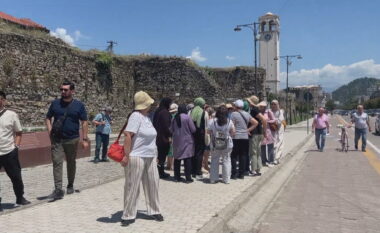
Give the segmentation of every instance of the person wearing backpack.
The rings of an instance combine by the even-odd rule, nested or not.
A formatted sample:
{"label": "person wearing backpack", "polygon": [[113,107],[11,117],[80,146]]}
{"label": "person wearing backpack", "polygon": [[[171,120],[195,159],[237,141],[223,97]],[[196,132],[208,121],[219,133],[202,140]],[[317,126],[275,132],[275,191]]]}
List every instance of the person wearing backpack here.
{"label": "person wearing backpack", "polygon": [[[234,124],[237,133],[233,137],[233,149],[231,155],[231,178],[234,179],[239,178],[244,180],[244,176],[246,165],[246,159],[248,155],[249,151],[249,136],[253,130],[257,127],[258,123],[250,114],[242,110],[244,106],[244,102],[241,100],[235,100],[234,104],[236,111],[232,113],[231,118]],[[239,161],[239,171],[237,171],[237,161]],[[248,126],[250,122],[250,126]]]}
{"label": "person wearing backpack", "polygon": [[93,122],[96,127],[96,143],[95,154],[94,163],[98,163],[100,158],[100,149],[102,146],[102,162],[107,162],[109,161],[107,157],[107,151],[109,143],[109,136],[111,133],[111,128],[112,120],[110,115],[112,111],[112,107],[105,107],[101,113],[97,114],[93,120]]}
{"label": "person wearing backpack", "polygon": [[227,184],[229,183],[231,175],[231,160],[230,155],[232,151],[233,145],[232,138],[235,134],[235,128],[233,123],[228,117],[228,109],[223,105],[217,109],[216,113],[215,118],[210,121],[208,128],[208,132],[211,136],[211,162],[210,179],[210,183],[216,183],[219,179],[219,162],[222,157],[222,178],[224,183]]}

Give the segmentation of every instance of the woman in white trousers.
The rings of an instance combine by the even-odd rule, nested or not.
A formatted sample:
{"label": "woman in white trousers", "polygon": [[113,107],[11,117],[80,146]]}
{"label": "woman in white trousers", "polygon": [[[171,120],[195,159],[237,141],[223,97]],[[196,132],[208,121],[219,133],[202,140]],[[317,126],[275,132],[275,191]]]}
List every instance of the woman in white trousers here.
{"label": "woman in white trousers", "polygon": [[[215,118],[210,121],[208,128],[208,132],[211,136],[211,160],[210,179],[210,183],[216,183],[219,179],[219,166],[220,158],[222,158],[222,179],[224,183],[228,184],[230,180],[231,174],[231,160],[230,155],[232,151],[233,146],[232,137],[235,133],[234,123],[228,118],[228,109],[223,105],[218,108],[216,113]],[[223,144],[225,140],[225,148],[221,149],[217,149],[216,143]]]}
{"label": "woman in white trousers", "polygon": [[122,226],[127,226],[135,222],[137,211],[137,204],[140,186],[142,184],[144,191],[148,214],[153,219],[157,221],[163,221],[163,217],[160,212],[158,191],[159,185],[159,176],[157,168],[157,152],[156,139],[157,133],[148,115],[150,108],[154,101],[147,93],[140,91],[135,94],[134,98],[135,106],[135,110],[130,116],[124,133],[125,137],[124,148],[125,155],[120,165],[124,166],[125,174],[124,201],[124,209],[121,222]]}
{"label": "woman in white trousers", "polygon": [[276,132],[274,137],[275,137],[274,151],[275,153],[275,164],[278,164],[283,154],[284,142],[284,132],[285,128],[283,123],[284,121],[284,117],[283,110],[279,108],[279,103],[276,99],[271,102],[271,109],[273,113],[276,120],[278,130]]}

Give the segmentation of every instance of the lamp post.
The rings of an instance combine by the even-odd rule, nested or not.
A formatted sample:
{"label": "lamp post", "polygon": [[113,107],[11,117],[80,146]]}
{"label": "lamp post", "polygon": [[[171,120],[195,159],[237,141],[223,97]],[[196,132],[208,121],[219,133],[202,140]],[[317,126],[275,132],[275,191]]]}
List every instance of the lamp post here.
{"label": "lamp post", "polygon": [[[302,59],[302,56],[300,55],[287,55],[283,56],[275,57],[274,60],[277,60],[281,58],[286,60],[286,95],[286,113],[285,117],[287,122],[288,120],[288,115],[289,111],[288,106],[288,97],[289,89],[288,80],[289,66],[292,64],[291,59],[293,58]],[[291,109],[290,111],[290,124],[292,124]]]}
{"label": "lamp post", "polygon": [[245,24],[237,25],[234,29],[234,31],[239,32],[237,31],[241,31],[241,28],[244,27],[250,28],[253,32],[254,38],[254,63],[255,69],[254,74],[255,78],[255,94],[256,96],[258,92],[257,89],[257,39],[258,41],[257,35],[258,37],[257,29],[256,25],[260,25],[258,24],[260,23],[254,22],[249,24]]}

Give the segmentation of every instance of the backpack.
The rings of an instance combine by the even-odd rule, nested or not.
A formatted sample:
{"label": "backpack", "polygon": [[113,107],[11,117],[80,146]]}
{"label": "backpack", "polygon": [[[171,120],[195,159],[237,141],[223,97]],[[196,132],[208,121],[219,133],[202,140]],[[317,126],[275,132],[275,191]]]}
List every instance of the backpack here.
{"label": "backpack", "polygon": [[213,132],[213,148],[217,150],[223,150],[227,149],[229,141],[228,134],[229,119],[224,128],[220,130],[219,131],[216,127],[216,119],[214,122],[215,132],[216,130],[215,135]]}

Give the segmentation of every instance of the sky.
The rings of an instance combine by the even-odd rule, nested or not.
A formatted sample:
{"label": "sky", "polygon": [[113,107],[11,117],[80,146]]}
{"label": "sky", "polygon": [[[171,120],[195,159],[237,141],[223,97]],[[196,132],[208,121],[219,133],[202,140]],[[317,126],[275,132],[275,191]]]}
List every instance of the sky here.
{"label": "sky", "polygon": [[[379,44],[380,30],[376,23],[380,22],[380,0],[268,0],[264,1],[252,0],[110,0],[106,1],[96,0],[19,0],[0,0],[0,11],[17,17],[28,18],[50,29],[52,35],[62,38],[68,43],[85,50],[95,48],[101,50],[105,49],[109,40],[116,41],[115,53],[124,55],[135,54],[145,54],[189,57],[202,66],[225,67],[240,65],[253,65],[253,34],[249,29],[236,32],[232,29],[238,24],[257,22],[259,17],[268,12],[280,15],[280,55],[302,54],[303,60],[294,60],[289,68],[289,86],[318,84],[329,92],[354,79],[366,76],[380,78],[380,48]],[[284,87],[286,64],[281,61],[281,86]]]}

